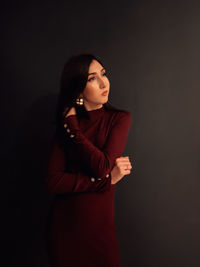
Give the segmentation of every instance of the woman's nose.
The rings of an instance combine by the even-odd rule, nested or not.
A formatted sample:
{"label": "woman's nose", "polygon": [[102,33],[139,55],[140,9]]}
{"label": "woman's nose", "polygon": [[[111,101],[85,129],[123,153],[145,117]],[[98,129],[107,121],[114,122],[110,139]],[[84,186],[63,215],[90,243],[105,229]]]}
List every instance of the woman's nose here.
{"label": "woman's nose", "polygon": [[105,88],[105,86],[106,86],[104,81],[100,78],[99,83],[100,88]]}

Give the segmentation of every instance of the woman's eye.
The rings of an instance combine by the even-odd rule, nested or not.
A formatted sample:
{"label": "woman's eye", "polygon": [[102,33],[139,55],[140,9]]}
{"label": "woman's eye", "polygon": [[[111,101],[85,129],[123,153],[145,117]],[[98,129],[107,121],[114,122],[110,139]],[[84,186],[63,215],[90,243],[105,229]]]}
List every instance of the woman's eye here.
{"label": "woman's eye", "polygon": [[91,81],[95,79],[95,77],[92,77],[87,80],[90,81]]}
{"label": "woman's eye", "polygon": [[[87,80],[90,81],[91,81],[95,79],[95,77],[92,77]],[[103,76],[107,76],[107,73],[106,72],[101,75]]]}

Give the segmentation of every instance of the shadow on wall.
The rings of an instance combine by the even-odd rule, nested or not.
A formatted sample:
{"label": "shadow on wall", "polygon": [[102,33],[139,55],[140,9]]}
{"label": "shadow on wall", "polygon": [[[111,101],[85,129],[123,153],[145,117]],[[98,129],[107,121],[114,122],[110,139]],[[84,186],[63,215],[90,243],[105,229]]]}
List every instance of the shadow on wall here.
{"label": "shadow on wall", "polygon": [[4,174],[5,183],[4,192],[6,200],[6,206],[3,218],[6,218],[4,228],[8,230],[3,233],[3,242],[7,252],[6,257],[6,262],[7,266],[43,266],[47,266],[44,238],[46,222],[46,218],[49,208],[51,202],[51,198],[45,190],[44,185],[44,175],[50,149],[50,145],[55,128],[54,121],[55,115],[56,95],[46,95],[34,102],[28,113],[24,114],[24,119],[20,126],[16,129],[17,133],[15,142],[6,159],[4,159],[5,175]]}

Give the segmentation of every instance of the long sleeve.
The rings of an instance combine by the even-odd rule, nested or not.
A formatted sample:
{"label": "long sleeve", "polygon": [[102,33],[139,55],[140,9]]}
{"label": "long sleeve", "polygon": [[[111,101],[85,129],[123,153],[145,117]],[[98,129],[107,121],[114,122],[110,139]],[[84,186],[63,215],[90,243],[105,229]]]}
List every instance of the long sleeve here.
{"label": "long sleeve", "polygon": [[45,183],[47,191],[50,193],[60,194],[65,193],[88,192],[93,192],[97,191],[99,192],[103,192],[110,189],[111,183],[111,176],[108,176],[107,179],[95,179],[81,172],[74,173],[66,172],[66,156],[64,152],[60,147],[55,136],[54,138],[52,148],[49,158],[45,178]]}
{"label": "long sleeve", "polygon": [[64,124],[65,130],[68,134],[68,138],[72,138],[71,139],[78,148],[78,150],[83,159],[84,163],[90,168],[94,176],[101,177],[106,177],[111,171],[114,166],[116,158],[120,157],[124,149],[126,142],[130,126],[131,120],[131,115],[129,111],[118,112],[114,125],[112,127],[109,137],[105,145],[101,150],[92,143],[81,131],[79,127],[78,119],[77,119],[76,115],[70,115],[64,119]]}

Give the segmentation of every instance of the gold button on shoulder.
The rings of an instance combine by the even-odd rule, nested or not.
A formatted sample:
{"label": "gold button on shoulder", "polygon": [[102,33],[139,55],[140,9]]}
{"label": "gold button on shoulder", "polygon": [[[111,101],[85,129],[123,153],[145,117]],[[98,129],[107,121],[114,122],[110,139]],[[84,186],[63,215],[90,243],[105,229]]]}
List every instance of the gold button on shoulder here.
{"label": "gold button on shoulder", "polygon": [[67,124],[65,122],[64,127],[65,128],[67,128]]}
{"label": "gold button on shoulder", "polygon": [[91,180],[93,183],[95,180],[95,178],[92,177]]}
{"label": "gold button on shoulder", "polygon": [[102,180],[102,178],[98,178],[98,180]]}
{"label": "gold button on shoulder", "polygon": [[70,138],[72,138],[76,135],[72,134],[71,133]]}
{"label": "gold button on shoulder", "polygon": [[68,127],[66,131],[69,133],[70,131],[70,129]]}
{"label": "gold button on shoulder", "polygon": [[107,174],[106,177],[107,179],[109,176],[109,174]]}

